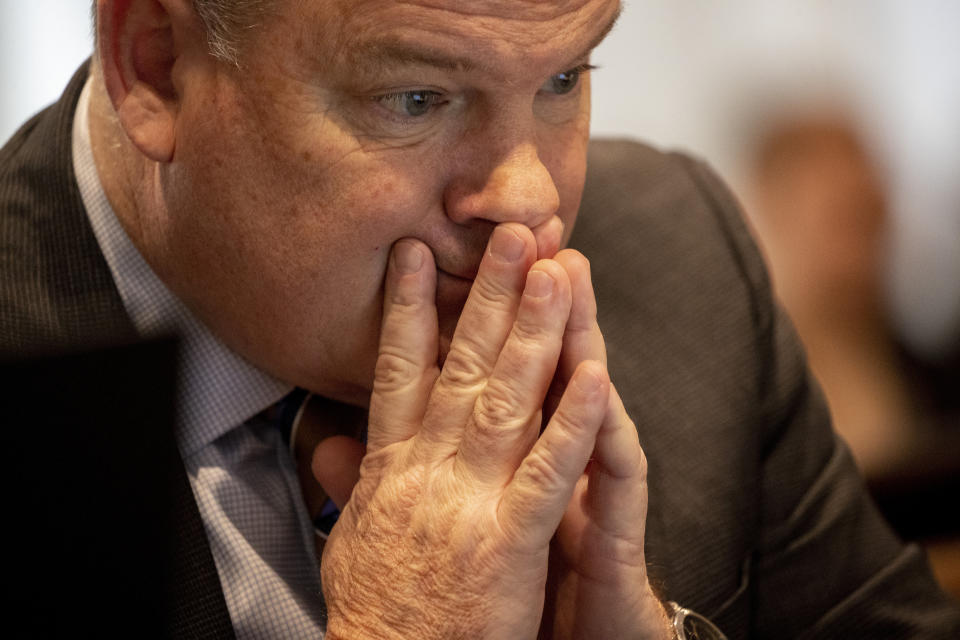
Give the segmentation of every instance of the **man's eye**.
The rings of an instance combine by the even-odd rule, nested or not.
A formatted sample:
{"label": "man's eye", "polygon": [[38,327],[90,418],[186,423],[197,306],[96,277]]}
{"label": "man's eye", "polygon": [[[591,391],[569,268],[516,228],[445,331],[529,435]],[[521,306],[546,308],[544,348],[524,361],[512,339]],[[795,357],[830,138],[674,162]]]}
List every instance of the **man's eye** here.
{"label": "man's eye", "polygon": [[582,74],[595,68],[588,64],[584,64],[567,71],[556,74],[548,79],[541,88],[541,90],[551,94],[561,95],[569,93],[575,89],[579,83]]}
{"label": "man's eye", "polygon": [[438,92],[423,90],[417,90],[387,94],[375,97],[376,101],[393,113],[402,117],[415,118],[424,116],[434,107],[442,103],[442,96]]}

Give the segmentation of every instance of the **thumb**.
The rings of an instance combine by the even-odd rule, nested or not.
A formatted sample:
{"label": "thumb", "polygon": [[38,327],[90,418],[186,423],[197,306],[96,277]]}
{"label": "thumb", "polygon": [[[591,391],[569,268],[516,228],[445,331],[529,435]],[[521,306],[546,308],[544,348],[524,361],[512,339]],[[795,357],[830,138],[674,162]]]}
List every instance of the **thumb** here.
{"label": "thumb", "polygon": [[314,479],[341,511],[349,499],[353,489],[359,478],[360,464],[366,452],[366,446],[356,439],[341,435],[334,435],[320,441],[312,452],[311,469]]}

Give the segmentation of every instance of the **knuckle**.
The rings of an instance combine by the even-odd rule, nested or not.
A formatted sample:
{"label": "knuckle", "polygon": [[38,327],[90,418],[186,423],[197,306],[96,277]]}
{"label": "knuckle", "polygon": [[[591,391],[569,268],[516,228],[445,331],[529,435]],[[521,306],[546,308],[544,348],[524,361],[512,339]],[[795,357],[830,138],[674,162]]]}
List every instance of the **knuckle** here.
{"label": "knuckle", "polygon": [[514,300],[519,297],[517,293],[498,279],[487,277],[479,277],[475,281],[471,291],[472,302],[476,304],[471,305],[473,313],[484,313],[484,309],[493,310],[499,310],[512,307]]}
{"label": "knuckle", "polygon": [[422,308],[424,301],[420,292],[409,287],[398,286],[393,289],[389,298],[389,308],[388,310],[391,315],[404,316],[412,315],[416,313]]}
{"label": "knuckle", "polygon": [[553,335],[552,327],[545,326],[543,319],[530,314],[520,313],[514,324],[514,336],[517,341],[522,347],[534,349],[553,338],[560,337]]}
{"label": "knuckle", "polygon": [[584,416],[577,415],[568,410],[562,408],[553,414],[551,421],[557,433],[564,438],[574,439],[584,428],[583,422]]}
{"label": "knuckle", "polygon": [[372,491],[378,489],[384,477],[388,476],[397,465],[398,458],[396,446],[388,446],[369,453],[362,458],[360,466],[357,487],[363,486]]}
{"label": "knuckle", "polygon": [[473,390],[486,379],[489,373],[482,364],[482,359],[467,341],[460,340],[451,349],[446,358],[439,382],[446,387],[456,391]]}
{"label": "knuckle", "polygon": [[561,487],[564,482],[564,477],[557,461],[549,451],[543,450],[535,450],[525,459],[518,472],[523,483],[534,491],[551,492]]}
{"label": "knuckle", "polygon": [[376,362],[374,372],[374,388],[381,392],[392,392],[403,389],[416,380],[421,369],[420,365],[401,351],[386,347],[381,349]]}
{"label": "knuckle", "polygon": [[524,428],[529,418],[523,414],[517,394],[505,385],[490,383],[475,403],[474,420],[477,430],[481,435],[486,434],[492,437],[505,432]]}
{"label": "knuckle", "polygon": [[385,312],[387,319],[393,322],[414,322],[422,313],[424,308],[430,301],[417,286],[413,286],[402,281],[387,289],[388,294]]}

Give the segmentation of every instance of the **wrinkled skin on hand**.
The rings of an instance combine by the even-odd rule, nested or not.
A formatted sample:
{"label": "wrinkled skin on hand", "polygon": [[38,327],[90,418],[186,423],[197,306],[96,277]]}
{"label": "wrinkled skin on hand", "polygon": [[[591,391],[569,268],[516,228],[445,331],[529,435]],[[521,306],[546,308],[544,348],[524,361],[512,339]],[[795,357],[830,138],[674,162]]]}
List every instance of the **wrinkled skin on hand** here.
{"label": "wrinkled skin on hand", "polygon": [[[545,612],[539,636],[544,639],[673,637],[672,631],[663,632],[667,622],[662,604],[652,591],[647,576],[644,548],[647,501],[646,474],[647,464],[633,425],[615,389],[611,386],[606,412],[591,458],[575,489],[552,543]],[[559,368],[545,405],[548,415],[556,408],[579,363],[593,357],[606,366],[606,349],[596,318],[596,309],[588,263],[578,252],[564,250],[555,257],[570,275],[574,304],[567,324]]]}
{"label": "wrinkled skin on hand", "polygon": [[[534,638],[669,637],[662,607],[648,588],[643,551],[646,502],[645,463],[634,429],[609,381],[586,259],[571,250],[534,263],[536,242],[528,227],[507,223],[495,229],[443,365],[439,368],[437,316],[433,301],[436,273],[426,246],[408,239],[395,246],[386,278],[383,328],[369,415],[368,446],[355,487],[324,550],[321,569],[331,638]],[[556,578],[547,591],[548,563],[553,538],[556,546],[551,569]],[[323,486],[332,482],[322,465],[314,464],[314,473]],[[545,401],[551,414],[541,435]],[[313,460],[330,457],[320,444]]]}

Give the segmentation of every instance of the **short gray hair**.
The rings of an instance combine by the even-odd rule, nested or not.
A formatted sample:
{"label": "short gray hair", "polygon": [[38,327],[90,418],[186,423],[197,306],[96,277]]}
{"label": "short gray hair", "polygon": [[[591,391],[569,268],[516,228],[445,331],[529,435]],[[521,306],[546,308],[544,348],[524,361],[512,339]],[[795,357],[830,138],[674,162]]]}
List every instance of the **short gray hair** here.
{"label": "short gray hair", "polygon": [[193,0],[195,9],[206,27],[208,43],[211,53],[219,59],[237,64],[240,56],[240,47],[245,35],[258,25],[267,7],[274,0]]}
{"label": "short gray hair", "polygon": [[[211,54],[221,60],[235,64],[239,64],[241,45],[245,35],[259,24],[267,9],[276,0],[192,0],[195,10],[201,19],[206,29],[208,44]],[[96,26],[97,4],[94,0],[92,7],[93,19]]]}

